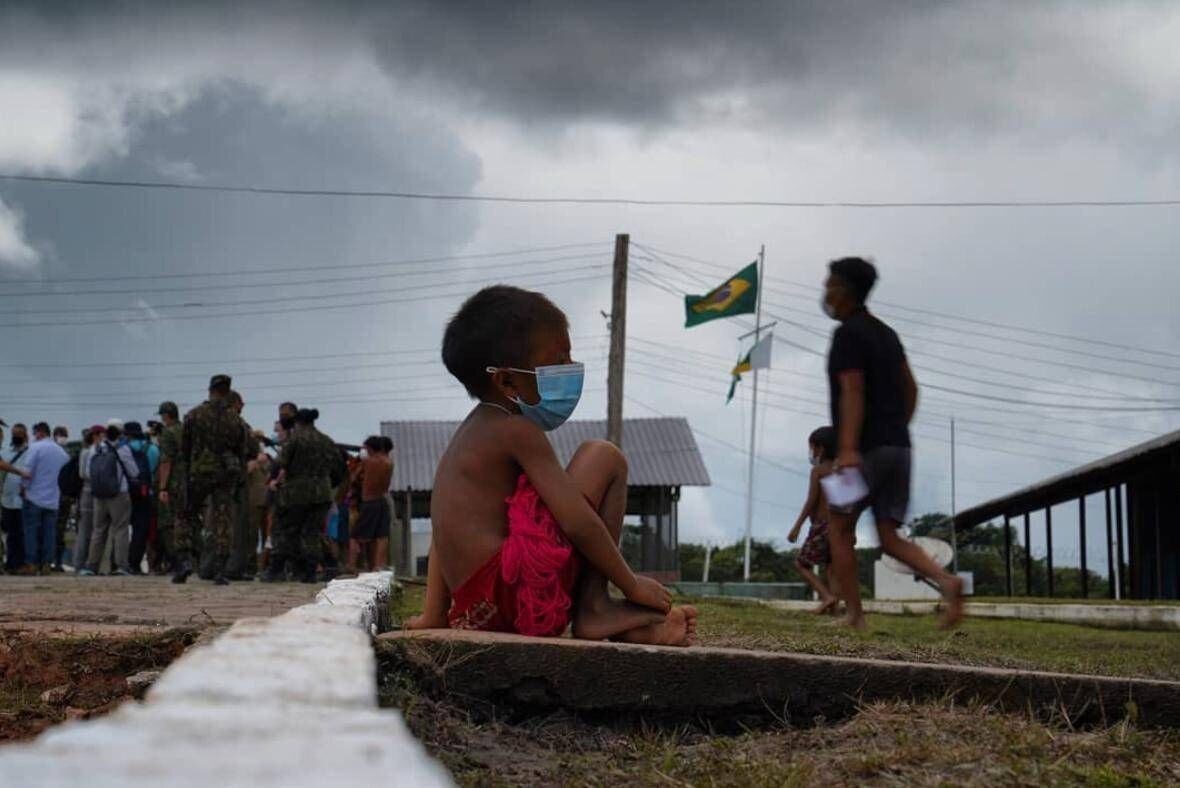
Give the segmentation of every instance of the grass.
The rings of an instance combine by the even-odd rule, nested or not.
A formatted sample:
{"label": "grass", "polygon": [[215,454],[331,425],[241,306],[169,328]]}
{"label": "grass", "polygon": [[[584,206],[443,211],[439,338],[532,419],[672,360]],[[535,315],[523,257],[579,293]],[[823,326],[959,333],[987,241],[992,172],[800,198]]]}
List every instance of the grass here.
{"label": "grass", "polygon": [[[939,662],[1102,675],[1180,680],[1180,634],[1174,632],[1117,630],[1056,623],[990,619],[968,619],[957,629],[949,633],[938,630],[935,616],[869,615],[869,631],[861,633],[831,626],[829,618],[776,609],[743,600],[699,599],[690,601],[700,609],[699,632],[701,645],[925,662]],[[395,622],[420,611],[424,590],[419,586],[408,586],[393,602]]]}
{"label": "grass", "polygon": [[[397,667],[382,674],[381,704],[402,709],[413,732],[463,786],[755,786],[864,785],[1163,786],[1180,784],[1180,732],[1140,730],[1127,720],[1104,729],[1074,730],[1064,718],[1048,723],[1023,715],[1001,713],[987,707],[953,702],[872,704],[840,723],[795,729],[782,722],[728,737],[696,724],[670,728],[634,719],[590,720],[565,711],[524,717],[520,709],[492,708],[461,698],[427,696]],[[1174,633],[1115,631],[1069,625],[987,620],[969,621],[955,634],[938,632],[933,617],[873,615],[868,634],[836,630],[810,614],[789,613],[737,600],[700,600],[702,643],[710,645],[1126,674],[1180,678],[1180,638]],[[410,586],[392,602],[395,621],[420,610],[423,589]]]}

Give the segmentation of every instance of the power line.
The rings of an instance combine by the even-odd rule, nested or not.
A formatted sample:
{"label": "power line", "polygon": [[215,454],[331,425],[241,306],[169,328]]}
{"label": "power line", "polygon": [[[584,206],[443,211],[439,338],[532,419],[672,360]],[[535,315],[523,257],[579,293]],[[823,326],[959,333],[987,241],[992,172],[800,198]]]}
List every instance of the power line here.
{"label": "power line", "polygon": [[1180,199],[1067,200],[947,201],[799,201],[743,199],[739,200],[686,200],[607,197],[539,197],[496,195],[474,195],[386,190],[305,189],[170,182],[38,176],[0,173],[0,180],[75,186],[103,187],[309,197],[377,198],[411,200],[529,204],[560,204],[656,206],[716,207],[844,208],[859,209],[1002,208],[1123,207],[1180,206]]}
{"label": "power line", "polygon": [[[285,287],[371,280],[378,278],[417,276],[429,276],[457,271],[483,270],[546,264],[576,260],[600,259],[604,256],[598,252],[545,258],[503,261],[499,258],[486,265],[464,265],[407,272],[373,273],[362,276],[343,277],[339,276],[301,280],[269,279],[259,282],[236,282],[207,285],[180,284],[157,288],[124,288],[100,290],[89,288],[77,290],[53,290],[30,292],[0,293],[0,297],[16,298],[82,295],[197,292],[202,291],[256,287]],[[207,273],[105,277],[50,280],[47,284],[61,284],[92,281],[99,282],[128,280],[137,281],[141,280],[215,277],[221,279],[231,276],[278,276],[310,271],[320,272],[368,268],[387,268],[421,265],[424,259],[341,265],[327,264],[310,267],[281,268],[251,271],[226,271]],[[490,257],[503,258],[504,254],[461,256],[432,259],[449,262],[462,261]],[[43,284],[33,280],[0,280],[0,285],[19,284]]]}
{"label": "power line", "polygon": [[[174,314],[165,316],[129,317],[101,320],[62,322],[58,321],[26,322],[11,324],[0,324],[0,328],[59,327],[69,327],[154,322],[162,320],[178,320],[252,318],[264,315],[284,314],[385,305],[397,303],[416,303],[429,300],[460,298],[470,294],[470,289],[458,292],[442,293],[431,295],[421,295],[408,298],[395,298],[326,305],[316,304],[290,308],[192,315]],[[528,282],[533,286],[553,286],[592,281],[601,281],[603,277],[596,275],[542,282]]]}
{"label": "power line", "polygon": [[[269,296],[264,298],[240,299],[235,301],[158,303],[148,305],[152,310],[251,306],[333,298],[340,298],[421,291],[435,289],[441,285],[453,285],[488,282],[500,279],[501,274],[474,280],[466,279],[383,289],[369,289],[336,293],[315,293],[291,296]],[[80,307],[10,311],[6,314],[19,315],[109,313],[112,308],[108,305],[101,307]],[[604,270],[610,266],[602,264],[565,268],[559,273],[569,273]],[[552,275],[558,271],[541,271],[521,275],[515,278]]]}

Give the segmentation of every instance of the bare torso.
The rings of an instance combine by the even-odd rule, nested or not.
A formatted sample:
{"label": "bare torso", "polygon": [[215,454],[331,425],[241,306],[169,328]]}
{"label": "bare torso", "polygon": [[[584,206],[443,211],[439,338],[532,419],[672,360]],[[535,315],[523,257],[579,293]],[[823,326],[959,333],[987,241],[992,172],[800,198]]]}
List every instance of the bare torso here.
{"label": "bare torso", "polygon": [[486,406],[477,406],[460,426],[437,467],[432,495],[432,561],[437,561],[448,588],[457,589],[499,550],[507,534],[506,499],[513,494],[521,470],[499,437],[498,423],[502,423],[502,416]]}

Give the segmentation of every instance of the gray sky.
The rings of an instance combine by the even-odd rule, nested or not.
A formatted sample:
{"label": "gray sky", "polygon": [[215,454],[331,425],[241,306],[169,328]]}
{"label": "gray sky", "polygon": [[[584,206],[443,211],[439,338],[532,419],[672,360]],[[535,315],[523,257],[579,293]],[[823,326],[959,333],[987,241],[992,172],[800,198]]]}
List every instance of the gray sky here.
{"label": "gray sky", "polygon": [[[933,386],[1028,401],[1127,407],[1129,397],[1180,398],[1176,207],[1060,208],[824,209],[505,205],[111,190],[0,182],[1,413],[7,421],[45,419],[77,427],[115,415],[144,420],[163,397],[194,403],[213,371],[234,374],[252,422],[267,426],[283,398],[320,406],[323,427],[339,440],[360,440],[386,418],[460,418],[469,406],[436,357],[443,324],[465,295],[484,283],[506,281],[545,290],[570,314],[577,353],[591,368],[581,418],[605,414],[605,328],[612,235],[629,231],[633,239],[627,416],[686,415],[697,429],[715,488],[687,492],[681,509],[684,539],[733,540],[744,522],[745,457],[704,434],[741,446],[748,440],[748,382],[728,408],[723,399],[742,327],[725,320],[684,332],[679,299],[649,283],[701,292],[767,248],[767,311],[781,318],[778,336],[823,352],[831,327],[817,309],[825,261],[848,254],[872,255],[880,266],[879,311],[900,330],[925,389],[916,434],[915,512],[949,508],[948,417],[959,418],[958,500],[962,507],[1177,426],[1176,414],[1038,410],[937,390]],[[10,2],[0,12],[0,172],[285,187],[557,196],[816,201],[910,201],[1171,199],[1178,195],[1180,5],[1172,3],[705,3],[520,3],[513,11],[483,3],[287,4],[170,7],[126,3],[101,12]],[[763,400],[756,534],[781,541],[805,494],[802,480],[808,432],[824,420],[822,360],[779,343]],[[992,327],[903,310],[904,306],[1164,352],[1155,354]],[[1059,561],[1077,553],[1065,534],[1054,541]],[[1091,566],[1105,559],[1098,539],[1091,539]],[[471,256],[381,267],[365,264]]]}

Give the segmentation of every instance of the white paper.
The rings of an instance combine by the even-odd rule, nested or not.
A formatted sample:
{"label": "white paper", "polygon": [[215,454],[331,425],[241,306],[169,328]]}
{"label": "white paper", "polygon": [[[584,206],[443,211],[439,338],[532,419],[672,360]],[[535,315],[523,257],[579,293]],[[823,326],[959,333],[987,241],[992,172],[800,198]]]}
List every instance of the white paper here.
{"label": "white paper", "polygon": [[820,480],[824,492],[830,506],[841,508],[848,507],[861,501],[869,494],[868,486],[859,468],[852,467],[828,475]]}

